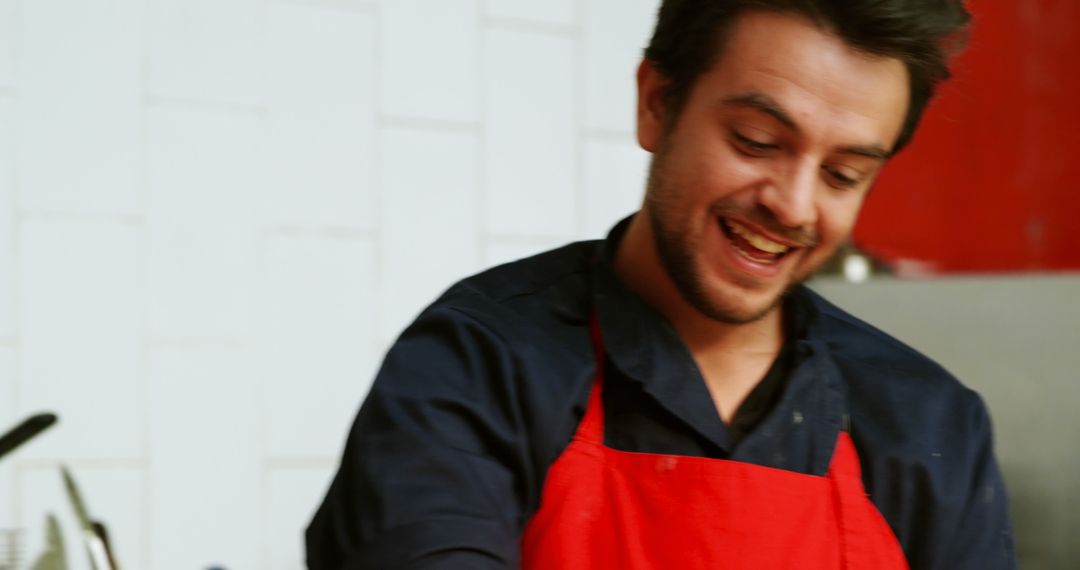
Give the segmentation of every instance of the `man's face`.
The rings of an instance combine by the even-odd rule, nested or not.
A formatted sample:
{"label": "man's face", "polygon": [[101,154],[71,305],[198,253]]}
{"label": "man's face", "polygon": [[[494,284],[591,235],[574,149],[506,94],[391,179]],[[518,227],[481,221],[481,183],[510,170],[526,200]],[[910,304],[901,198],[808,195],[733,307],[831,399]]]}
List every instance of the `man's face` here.
{"label": "man's face", "polygon": [[667,80],[646,63],[639,72],[639,142],[654,154],[644,209],[656,241],[661,261],[683,298],[705,315],[729,323],[751,322],[767,314],[789,288],[810,276],[850,233],[865,195],[900,132],[908,103],[908,75],[900,60],[861,54],[804,18],[777,13],[750,12],[736,20],[719,61],[697,79],[679,115],[671,123],[660,100]]}

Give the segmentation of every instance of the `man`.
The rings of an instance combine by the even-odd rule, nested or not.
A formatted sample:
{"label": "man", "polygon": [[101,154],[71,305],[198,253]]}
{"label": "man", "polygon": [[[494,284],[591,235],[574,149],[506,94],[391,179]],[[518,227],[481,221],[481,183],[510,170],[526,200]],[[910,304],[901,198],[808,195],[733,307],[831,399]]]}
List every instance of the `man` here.
{"label": "man", "polygon": [[848,235],[867,192],[888,158],[908,142],[936,83],[947,75],[943,44],[963,29],[968,16],[958,1],[667,0],[638,75],[638,141],[654,155],[643,207],[601,242],[579,243],[485,272],[455,285],[418,318],[391,349],[350,435],[340,471],[307,533],[309,567],[315,570],[346,568],[901,568],[994,569],[1014,567],[1003,485],[993,456],[989,421],[982,401],[932,362],[800,286]]}

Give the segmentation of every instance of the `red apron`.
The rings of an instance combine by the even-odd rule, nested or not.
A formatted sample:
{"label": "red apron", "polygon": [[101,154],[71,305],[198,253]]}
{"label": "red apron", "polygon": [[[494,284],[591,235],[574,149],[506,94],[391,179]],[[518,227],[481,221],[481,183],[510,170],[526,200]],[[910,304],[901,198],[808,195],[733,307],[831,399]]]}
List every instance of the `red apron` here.
{"label": "red apron", "polygon": [[827,476],[815,476],[739,462],[697,457],[616,451],[603,445],[603,342],[594,316],[592,329],[597,358],[597,372],[584,417],[568,447],[549,469],[539,511],[528,524],[522,542],[523,569],[543,570],[616,569],[622,570],[767,569],[808,568],[816,570],[839,569],[907,570],[908,566],[895,535],[863,490],[858,457],[848,433],[840,432]]}

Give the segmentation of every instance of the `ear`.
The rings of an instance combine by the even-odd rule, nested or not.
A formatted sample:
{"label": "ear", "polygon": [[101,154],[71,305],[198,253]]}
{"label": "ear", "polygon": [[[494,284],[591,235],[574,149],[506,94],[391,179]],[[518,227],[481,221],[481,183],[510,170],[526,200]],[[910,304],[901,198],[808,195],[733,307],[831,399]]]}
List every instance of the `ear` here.
{"label": "ear", "polygon": [[646,57],[639,65],[636,78],[638,99],[637,110],[637,136],[640,146],[648,152],[655,152],[663,136],[667,117],[666,109],[663,102],[663,97],[670,82]]}

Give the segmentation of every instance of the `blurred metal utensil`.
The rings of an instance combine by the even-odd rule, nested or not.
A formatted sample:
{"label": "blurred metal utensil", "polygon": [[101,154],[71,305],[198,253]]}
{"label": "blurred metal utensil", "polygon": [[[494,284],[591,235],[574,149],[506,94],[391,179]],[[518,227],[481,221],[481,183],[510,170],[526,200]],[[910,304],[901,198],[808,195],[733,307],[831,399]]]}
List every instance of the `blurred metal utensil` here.
{"label": "blurred metal utensil", "polygon": [[106,530],[103,524],[90,518],[84,502],[72,475],[67,468],[62,466],[61,468],[67,493],[82,530],[90,559],[92,570],[118,570],[108,542]]}
{"label": "blurred metal utensil", "polygon": [[30,417],[0,437],[0,457],[4,456],[23,444],[57,422],[57,415],[50,413],[40,413]]}
{"label": "blurred metal utensil", "polygon": [[64,544],[58,521],[54,515],[50,513],[47,518],[46,529],[47,542],[46,545],[46,551],[42,553],[32,567],[32,570],[67,570],[67,566],[64,549]]}
{"label": "blurred metal utensil", "polygon": [[0,531],[0,570],[18,570],[21,560],[22,545],[21,545],[22,533],[20,529],[6,529]]}

